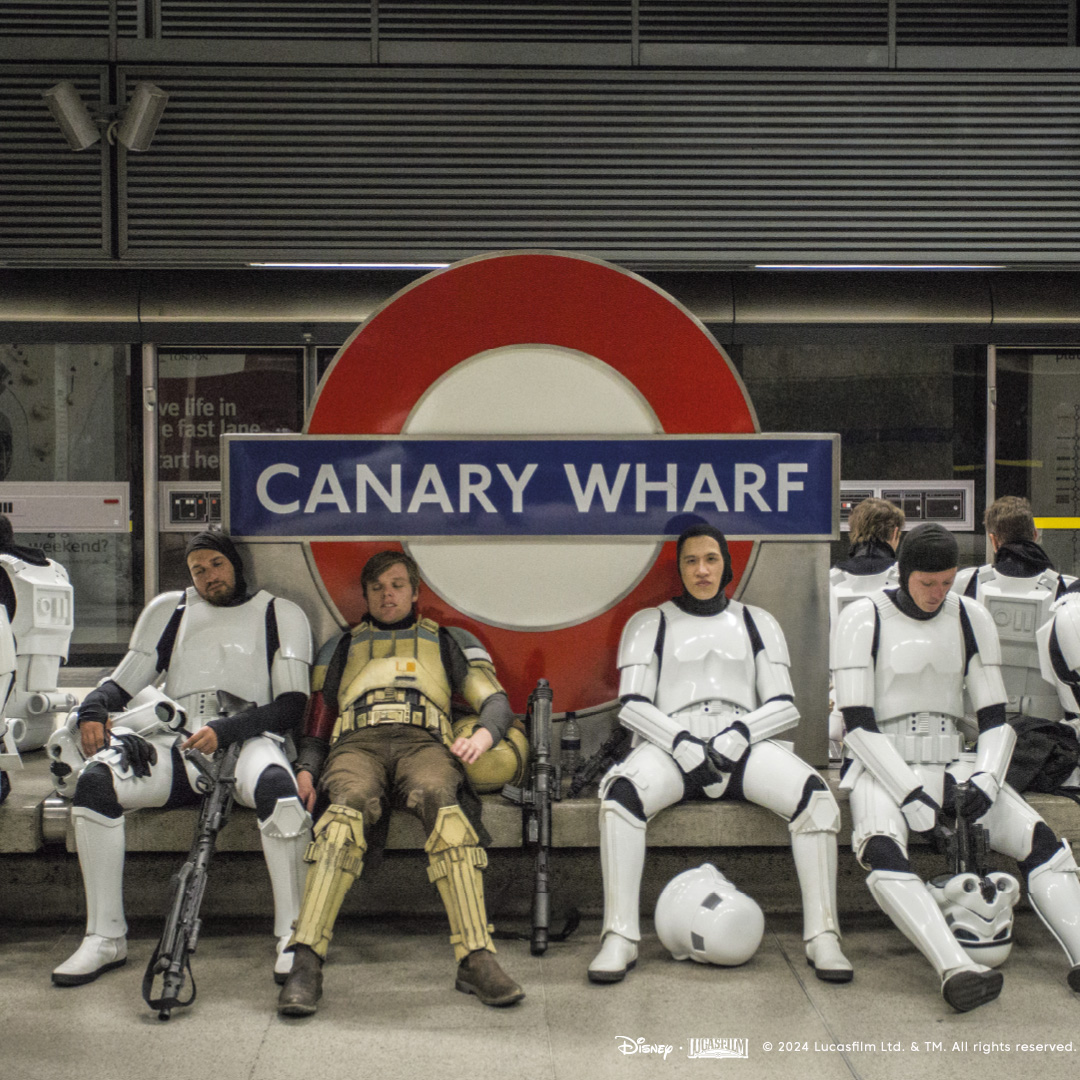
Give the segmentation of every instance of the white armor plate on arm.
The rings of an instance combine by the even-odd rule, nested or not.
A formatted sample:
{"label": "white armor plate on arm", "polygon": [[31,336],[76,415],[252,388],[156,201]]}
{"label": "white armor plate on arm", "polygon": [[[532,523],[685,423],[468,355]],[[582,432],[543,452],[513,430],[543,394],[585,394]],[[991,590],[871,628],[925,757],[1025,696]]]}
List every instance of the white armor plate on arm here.
{"label": "white armor plate on arm", "polygon": [[158,675],[157,666],[157,645],[183,594],[177,591],[157,595],[142,611],[132,633],[127,654],[108,678],[132,696],[155,681]]}
{"label": "white armor plate on arm", "polygon": [[986,791],[985,785],[980,785],[992,801],[1006,781],[1006,776],[1017,738],[1015,729],[1009,723],[1003,723],[980,733],[977,741],[974,779],[979,773],[992,776],[997,788],[992,791]]}
{"label": "white armor plate on arm", "polygon": [[632,699],[624,703],[618,715],[620,722],[629,729],[647,741],[671,754],[674,740],[685,729],[677,722],[649,702],[636,699]]}
{"label": "white armor plate on arm", "polygon": [[977,643],[979,652],[985,665],[1001,665],[1001,648],[997,630],[992,617],[985,607],[969,598],[962,596],[958,598],[968,616],[969,622]]}
{"label": "white armor plate on arm", "polygon": [[651,700],[655,697],[659,667],[659,662],[655,649],[663,618],[659,608],[648,608],[634,614],[625,626],[620,641],[617,661],[620,672],[620,697],[637,695]]}
{"label": "white armor plate on arm", "polygon": [[760,637],[765,655],[771,663],[781,665],[786,668],[790,668],[790,656],[784,635],[779,623],[770,613],[756,606],[745,605],[751,617]]}
{"label": "white armor plate on arm", "polygon": [[964,594],[968,587],[971,580],[972,576],[979,572],[980,567],[969,567],[958,570],[950,591],[960,594]]}
{"label": "white armor plate on arm", "polygon": [[997,665],[984,663],[981,652],[972,657],[969,663],[965,686],[975,711],[1006,702],[1007,696],[1000,669]]}
{"label": "white armor plate on arm", "polygon": [[855,706],[874,707],[873,643],[877,618],[874,603],[867,597],[845,607],[841,614],[830,644],[830,664],[834,681],[834,700],[838,709]]}
{"label": "white armor plate on arm", "polygon": [[800,714],[792,701],[784,700],[776,700],[768,702],[750,713],[737,717],[738,721],[746,725],[749,730],[751,745],[774,737],[798,725]]}
{"label": "white armor plate on arm", "polygon": [[1080,594],[1066,594],[1051,607],[1051,617],[1038,631],[1039,654],[1042,677],[1056,687],[1062,704],[1067,712],[1074,714],[1080,711],[1080,706],[1070,686],[1058,678],[1050,657],[1050,636],[1056,636],[1057,644],[1066,667],[1072,672],[1080,671]]}
{"label": "white armor plate on arm", "polygon": [[313,660],[313,648],[310,628],[306,615],[296,604],[279,597],[275,599],[274,608],[278,631],[279,648],[272,661],[271,670],[271,691],[275,699],[284,693],[299,692],[307,695],[310,691],[310,671]]}

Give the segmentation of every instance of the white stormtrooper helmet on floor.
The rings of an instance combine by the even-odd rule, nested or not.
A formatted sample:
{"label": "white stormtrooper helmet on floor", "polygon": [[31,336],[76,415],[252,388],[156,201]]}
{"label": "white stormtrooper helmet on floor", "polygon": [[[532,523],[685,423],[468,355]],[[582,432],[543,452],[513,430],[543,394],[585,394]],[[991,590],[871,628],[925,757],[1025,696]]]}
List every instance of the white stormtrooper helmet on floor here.
{"label": "white stormtrooper helmet on floor", "polygon": [[741,892],[711,864],[707,863],[676,876],[666,885],[657,902],[654,921],[661,943],[679,960],[687,959],[724,966],[737,966],[745,963],[754,955],[763,937],[765,916],[753,898]]}

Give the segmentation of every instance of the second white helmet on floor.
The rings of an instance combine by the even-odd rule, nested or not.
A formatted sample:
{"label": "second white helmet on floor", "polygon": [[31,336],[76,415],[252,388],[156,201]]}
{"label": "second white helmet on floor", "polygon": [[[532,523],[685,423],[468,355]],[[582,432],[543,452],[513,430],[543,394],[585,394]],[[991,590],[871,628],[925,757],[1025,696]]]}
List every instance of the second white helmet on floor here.
{"label": "second white helmet on floor", "polygon": [[666,885],[657,902],[654,919],[657,932],[662,943],[677,960],[687,959],[724,966],[737,966],[745,963],[754,955],[763,937],[765,916],[753,898],[741,892],[712,864],[707,863],[676,876]]}

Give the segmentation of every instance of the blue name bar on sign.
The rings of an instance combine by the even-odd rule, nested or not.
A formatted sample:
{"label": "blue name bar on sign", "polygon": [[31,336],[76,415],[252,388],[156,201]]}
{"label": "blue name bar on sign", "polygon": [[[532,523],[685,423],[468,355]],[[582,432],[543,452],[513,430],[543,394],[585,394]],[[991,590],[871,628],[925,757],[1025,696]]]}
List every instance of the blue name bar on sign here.
{"label": "blue name bar on sign", "polygon": [[224,440],[226,527],[236,539],[338,539],[484,536],[507,537],[606,537],[673,538],[694,521],[708,521],[734,539],[779,538],[828,541],[838,535],[839,435],[784,434],[780,435],[664,435],[628,438],[521,437],[464,438],[385,436],[225,435]]}

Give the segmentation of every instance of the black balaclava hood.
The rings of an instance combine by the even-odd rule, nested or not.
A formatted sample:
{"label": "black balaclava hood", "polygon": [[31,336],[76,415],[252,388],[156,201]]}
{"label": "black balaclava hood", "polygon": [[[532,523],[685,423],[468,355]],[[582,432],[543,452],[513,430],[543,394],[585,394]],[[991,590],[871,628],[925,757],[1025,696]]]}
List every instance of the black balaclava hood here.
{"label": "black balaclava hood", "polygon": [[186,547],[185,558],[195,550],[214,550],[225,556],[233,566],[235,574],[235,592],[233,598],[227,606],[235,606],[249,599],[244,569],[238,552],[231,539],[222,533],[210,531],[204,531],[193,537]]}
{"label": "black balaclava hood", "polygon": [[39,548],[17,545],[14,540],[14,534],[12,525],[6,515],[0,515],[0,554],[7,554],[20,559],[32,565],[47,566],[49,561],[44,552]]}
{"label": "black balaclava hood", "polygon": [[696,536],[707,536],[713,538],[718,544],[724,563],[724,568],[719,588],[715,596],[707,600],[699,600],[688,593],[684,584],[681,594],[673,598],[673,602],[682,610],[688,614],[704,616],[717,614],[725,609],[729,601],[723,589],[734,579],[725,535],[718,529],[705,523],[700,523],[689,527],[679,536],[676,549],[676,566],[681,581],[681,551],[686,541]]}
{"label": "black balaclava hood", "polygon": [[1052,562],[1043,548],[1033,539],[1002,544],[995,553],[994,566],[998,573],[1008,577],[1036,577],[1049,569],[1053,569]]}
{"label": "black balaclava hood", "polygon": [[838,563],[838,568],[847,573],[857,576],[862,576],[882,573],[890,568],[896,561],[896,554],[892,546],[882,540],[871,538],[852,545],[849,549],[849,555],[846,561]]}
{"label": "black balaclava hood", "polygon": [[898,560],[898,567],[901,585],[898,591],[886,590],[904,613],[916,619],[925,620],[933,617],[943,610],[944,604],[933,612],[924,612],[912,599],[908,590],[908,582],[912,572],[938,573],[958,566],[959,556],[958,545],[952,533],[935,523],[926,523],[917,527],[905,536],[901,545]]}

